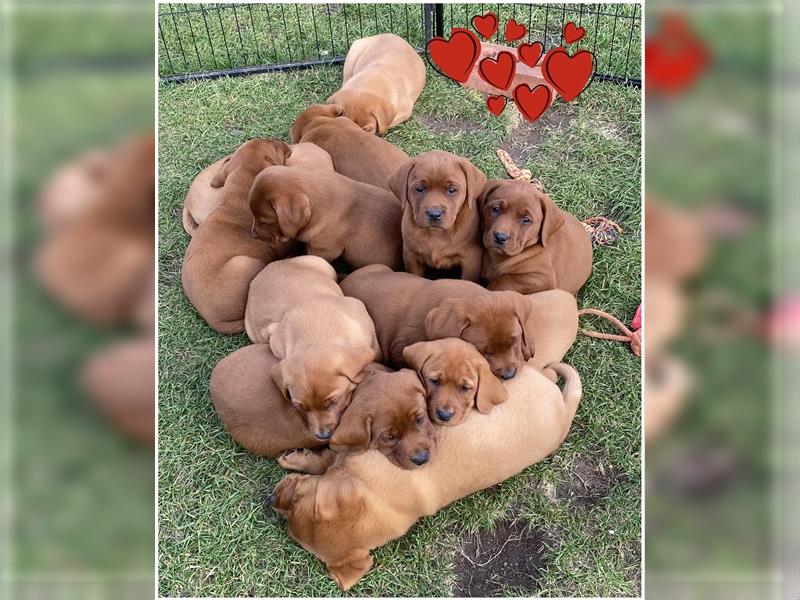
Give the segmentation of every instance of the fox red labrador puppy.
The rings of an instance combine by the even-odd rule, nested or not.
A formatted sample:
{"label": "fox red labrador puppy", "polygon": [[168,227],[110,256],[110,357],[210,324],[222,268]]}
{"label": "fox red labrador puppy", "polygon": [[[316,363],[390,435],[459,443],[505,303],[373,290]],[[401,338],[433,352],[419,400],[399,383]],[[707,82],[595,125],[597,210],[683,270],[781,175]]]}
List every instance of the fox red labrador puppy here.
{"label": "fox red labrador puppy", "polygon": [[583,226],[574,216],[559,209],[548,195],[529,183],[516,180],[490,180],[484,188],[480,198],[483,221],[483,244],[486,249],[483,265],[483,277],[488,280],[488,288],[494,290],[511,290],[526,294],[553,289],[563,289],[575,295],[591,274],[592,258],[591,242]]}
{"label": "fox red labrador puppy", "polygon": [[251,236],[252,216],[248,204],[248,194],[257,175],[267,167],[283,164],[291,151],[283,141],[257,139],[246,142],[221,164],[210,184],[214,187],[226,186],[222,203],[196,231],[187,248],[181,273],[184,291],[191,302],[209,325],[221,333],[232,334],[244,331],[244,315],[248,289],[251,281],[265,265],[286,255],[289,247],[255,239]]}
{"label": "fox red labrador puppy", "polygon": [[389,142],[365,131],[354,122],[343,116],[344,108],[337,104],[312,105],[298,116],[291,128],[291,138],[293,143],[306,142],[314,143],[328,152],[333,161],[335,171],[351,179],[389,190],[388,181],[389,175],[408,158],[407,154]]}
{"label": "fox red labrador puppy", "polygon": [[403,209],[402,227],[403,255],[406,272],[424,277],[426,268],[439,269],[460,268],[461,278],[476,282],[480,279],[483,250],[480,240],[480,217],[476,202],[486,181],[484,174],[465,158],[445,152],[434,151],[421,154],[401,165],[389,178],[389,186],[402,203]]}
{"label": "fox red labrador puppy", "polygon": [[406,347],[420,341],[457,337],[473,344],[488,362],[494,374],[503,379],[512,379],[523,362],[531,358],[532,350],[526,340],[524,325],[530,316],[531,306],[527,298],[515,292],[491,292],[473,282],[443,279],[432,281],[407,273],[397,273],[382,265],[372,265],[353,272],[342,281],[341,286],[345,294],[362,300],[374,322],[384,363],[400,367],[407,365],[402,352]]}
{"label": "fox red labrador puppy", "polygon": [[396,234],[400,230],[401,207],[392,194],[378,187],[353,180],[334,172],[309,173],[293,167],[273,167],[258,175],[253,183],[249,198],[250,208],[254,216],[253,235],[277,245],[292,239],[305,243],[307,253],[332,261],[340,256],[350,266],[356,268],[371,264],[384,264],[395,270],[402,268],[402,252],[400,236]]}
{"label": "fox red labrador puppy", "polygon": [[289,535],[303,547],[324,562],[331,576],[342,590],[349,590],[368,572],[373,563],[370,551],[405,534],[420,517],[429,516],[458,499],[501,482],[555,452],[567,436],[582,394],[580,379],[573,367],[555,363],[552,367],[564,380],[563,392],[533,367],[525,366],[518,377],[506,384],[509,398],[487,415],[477,413],[459,427],[439,428],[436,451],[424,469],[401,470],[390,464],[377,452],[343,455],[322,475],[287,475],[266,499],[266,503],[286,519]]}
{"label": "fox red labrador puppy", "polygon": [[411,45],[401,37],[390,33],[385,33],[354,41],[345,59],[342,88],[329,98],[328,103],[341,105],[344,109],[344,115],[369,133],[382,135],[390,128],[407,120],[411,115],[415,104],[425,85],[426,73],[423,61]]}

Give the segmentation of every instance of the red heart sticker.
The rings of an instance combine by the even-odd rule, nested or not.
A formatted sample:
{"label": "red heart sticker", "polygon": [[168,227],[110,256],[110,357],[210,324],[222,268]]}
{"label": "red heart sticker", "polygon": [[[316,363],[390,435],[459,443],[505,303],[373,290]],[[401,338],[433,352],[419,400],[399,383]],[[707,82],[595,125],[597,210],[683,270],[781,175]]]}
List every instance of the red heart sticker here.
{"label": "red heart sticker", "polygon": [[523,117],[529,121],[532,122],[539,118],[551,104],[552,100],[552,92],[547,86],[540,84],[531,89],[527,84],[520,84],[515,89],[513,93],[514,101]]}
{"label": "red heart sticker", "polygon": [[496,116],[499,116],[504,110],[506,106],[507,102],[507,98],[504,96],[489,96],[486,101],[487,107],[490,112]]}
{"label": "red heart sticker", "polygon": [[532,43],[522,44],[517,49],[519,60],[532,68],[536,66],[543,53],[543,44],[537,41]]}
{"label": "red heart sticker", "polygon": [[517,23],[513,18],[512,20],[507,21],[505,27],[505,37],[507,42],[512,42],[523,38],[526,34],[527,30],[525,25]]}
{"label": "red heart sticker", "polygon": [[569,21],[564,27],[563,31],[563,35],[564,41],[568,44],[579,41],[584,37],[586,32],[584,27],[578,28],[573,22]]}
{"label": "red heart sticker", "polygon": [[480,53],[480,42],[475,34],[468,30],[460,28],[453,28],[450,41],[440,37],[432,38],[426,46],[430,59],[442,74],[461,83],[466,82]]}
{"label": "red heart sticker", "polygon": [[593,73],[594,59],[593,54],[586,50],[579,50],[574,55],[570,56],[563,47],[558,47],[549,51],[544,57],[542,65],[542,72],[546,80],[552,85],[565,101],[569,102],[578,96],[586,87]]}
{"label": "red heart sticker", "polygon": [[493,86],[502,90],[507,89],[510,85],[515,73],[515,58],[510,52],[502,51],[497,55],[497,59],[485,58],[479,62],[478,69],[480,76],[487,82]]}
{"label": "red heart sticker", "polygon": [[491,38],[496,33],[499,24],[497,16],[493,12],[489,12],[482,16],[474,16],[471,22],[476,31],[482,36],[487,39]]}

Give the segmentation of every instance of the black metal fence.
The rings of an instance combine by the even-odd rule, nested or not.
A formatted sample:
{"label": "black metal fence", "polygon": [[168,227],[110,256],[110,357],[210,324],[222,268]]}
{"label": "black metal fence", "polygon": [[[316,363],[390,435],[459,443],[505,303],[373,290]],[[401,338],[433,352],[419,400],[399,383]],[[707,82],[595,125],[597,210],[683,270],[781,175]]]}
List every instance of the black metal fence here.
{"label": "black metal fence", "polygon": [[449,34],[452,27],[470,28],[471,17],[493,11],[498,17],[500,25],[493,41],[503,43],[504,24],[509,18],[525,24],[528,32],[525,41],[542,41],[546,50],[561,44],[562,27],[569,21],[586,28],[587,35],[577,46],[593,51],[596,62],[596,79],[640,86],[641,78],[641,6],[637,4],[299,4],[273,3],[225,4],[218,3],[172,3],[158,5],[159,74],[162,81],[174,82],[275,71],[343,63],[351,42],[362,37],[388,32],[400,35],[421,52],[430,37]]}

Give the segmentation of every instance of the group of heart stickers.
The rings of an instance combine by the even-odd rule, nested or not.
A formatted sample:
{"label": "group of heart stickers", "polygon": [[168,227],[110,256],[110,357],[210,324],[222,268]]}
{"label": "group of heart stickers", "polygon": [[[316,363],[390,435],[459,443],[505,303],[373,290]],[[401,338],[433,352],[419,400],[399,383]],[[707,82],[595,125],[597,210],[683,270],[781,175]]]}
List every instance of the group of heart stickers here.
{"label": "group of heart stickers", "polygon": [[[537,66],[541,57],[541,71],[544,78],[566,102],[572,101],[586,88],[591,79],[594,69],[594,55],[587,50],[578,50],[570,56],[563,46],[553,48],[542,57],[544,50],[542,42],[523,43],[516,47],[517,55],[507,51],[500,51],[495,58],[486,57],[478,62],[481,52],[481,44],[478,38],[472,31],[462,28],[452,28],[450,40],[440,37],[431,38],[426,47],[428,57],[435,69],[447,77],[461,83],[467,82],[477,61],[479,77],[499,90],[508,90],[514,78],[517,60],[532,68]],[[532,122],[539,118],[553,102],[552,89],[542,83],[532,88],[526,84],[518,84],[511,94],[516,105],[523,117]],[[471,21],[474,28],[484,39],[489,40],[498,30],[499,22],[496,14],[489,12],[484,15],[473,17]],[[511,19],[505,25],[505,40],[510,43],[520,40],[527,34],[526,26]],[[585,29],[576,27],[573,22],[568,22],[563,29],[563,38],[566,44],[578,42],[586,35]],[[508,99],[502,95],[488,97],[486,103],[489,111],[497,116],[504,112]]]}

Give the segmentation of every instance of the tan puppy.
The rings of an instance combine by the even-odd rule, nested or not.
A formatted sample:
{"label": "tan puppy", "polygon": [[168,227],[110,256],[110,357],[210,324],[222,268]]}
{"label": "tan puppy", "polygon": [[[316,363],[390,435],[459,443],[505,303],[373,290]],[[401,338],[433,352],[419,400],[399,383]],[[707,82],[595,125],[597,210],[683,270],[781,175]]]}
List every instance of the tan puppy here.
{"label": "tan puppy", "polygon": [[411,45],[401,37],[389,33],[385,33],[353,41],[345,61],[342,88],[328,99],[328,103],[344,106],[344,115],[369,133],[382,135],[390,128],[407,120],[411,115],[415,104],[425,85],[426,73],[423,61]]}
{"label": "tan puppy", "polygon": [[405,271],[424,277],[426,267],[441,269],[460,267],[462,279],[478,282],[480,277],[483,249],[480,242],[480,217],[476,201],[486,181],[484,174],[465,158],[441,151],[434,151],[421,154],[400,166],[389,178],[389,185],[394,194],[401,200],[403,207],[402,230]]}
{"label": "tan puppy", "polygon": [[399,367],[407,365],[402,353],[405,347],[420,341],[457,337],[474,345],[489,363],[493,373],[503,379],[513,378],[522,363],[530,358],[533,350],[526,338],[524,326],[530,316],[531,306],[525,297],[515,292],[491,292],[472,282],[445,279],[432,281],[406,273],[396,273],[381,265],[372,265],[355,271],[340,283],[345,294],[362,300],[374,321],[385,363]]}
{"label": "tan puppy", "polygon": [[530,316],[525,324],[526,337],[535,349],[531,363],[542,370],[551,380],[555,381],[555,372],[546,368],[549,364],[562,361],[565,355],[575,342],[578,328],[578,312],[576,298],[571,294],[562,290],[551,290],[527,295],[531,308]]}
{"label": "tan puppy", "polygon": [[401,239],[399,235],[401,212],[399,204],[392,194],[378,187],[356,181],[334,172],[308,173],[301,169],[289,167],[276,167],[265,171],[256,178],[250,191],[249,204],[254,217],[253,234],[276,245],[292,239],[305,243],[307,253],[332,261],[340,257],[354,269],[371,264],[384,264],[393,269],[400,269],[402,265]]}
{"label": "tan puppy", "polygon": [[340,104],[313,105],[298,116],[291,129],[291,139],[293,143],[310,142],[322,147],[331,156],[336,172],[357,181],[370,184],[388,190],[388,179],[390,174],[408,159],[408,155],[400,149],[383,139],[367,133],[348,118],[341,116],[345,110]]}
{"label": "tan puppy", "polygon": [[483,266],[483,277],[487,279],[489,290],[512,290],[527,294],[557,288],[576,294],[591,274],[592,256],[591,242],[582,224],[572,215],[560,210],[546,194],[526,182],[514,180],[491,180],[485,185],[479,201],[483,219],[483,244],[486,249]]}
{"label": "tan puppy", "polygon": [[[228,157],[224,157],[204,169],[195,177],[185,197],[183,211],[183,225],[187,233],[192,236],[199,225],[203,223],[218,206],[222,200],[224,193],[224,187],[216,188],[211,186],[211,182],[222,164]],[[291,152],[285,162],[286,166],[294,166],[312,171],[325,170],[333,171],[333,164],[329,154],[314,144],[305,143],[290,145]]]}
{"label": "tan puppy", "polygon": [[269,339],[268,329],[270,325],[281,320],[286,312],[311,298],[324,296],[339,297],[343,295],[337,283],[337,275],[333,267],[325,260],[317,256],[300,256],[270,263],[254,278],[250,285],[245,315],[245,329],[251,341],[255,343],[268,343]]}
{"label": "tan puppy", "polygon": [[458,499],[501,482],[555,452],[567,435],[581,396],[580,380],[573,367],[555,363],[552,367],[565,381],[563,393],[535,368],[526,366],[517,378],[505,385],[510,398],[487,415],[476,414],[458,427],[439,428],[436,453],[424,468],[411,471],[399,470],[377,452],[345,456],[323,475],[287,475],[266,500],[276,511],[287,519],[288,532],[293,539],[324,562],[330,574],[342,590],[347,590],[357,583],[372,566],[371,550],[403,535],[421,517],[435,514],[440,509]]}
{"label": "tan puppy", "polygon": [[210,382],[211,397],[215,408],[227,431],[236,442],[252,453],[275,458],[289,448],[299,447],[313,449],[321,448],[327,444],[315,438],[300,412],[292,408],[272,379],[271,372],[278,362],[266,345],[258,344],[242,348],[222,359],[212,371]]}
{"label": "tan puppy", "polygon": [[337,287],[334,293],[324,289],[316,295],[307,292],[305,300],[283,313],[279,321],[271,323],[265,330],[271,352],[282,361],[272,369],[273,379],[288,400],[305,418],[315,436],[320,440],[326,441],[330,439],[351,399],[354,388],[364,377],[363,369],[381,355],[373,323],[362,302],[354,298],[346,298]]}
{"label": "tan puppy", "polygon": [[404,360],[418,372],[424,383],[426,389],[428,413],[432,421],[439,425],[459,425],[471,414],[473,407],[483,414],[490,412],[494,406],[507,400],[507,393],[500,381],[492,373],[488,363],[473,345],[457,338],[447,338],[425,342],[418,342],[406,347],[403,351]]}
{"label": "tan puppy", "polygon": [[213,187],[225,186],[223,202],[197,230],[187,247],[182,270],[182,282],[186,295],[208,324],[221,333],[238,333],[244,330],[244,314],[248,290],[251,280],[270,262],[286,255],[287,249],[278,245],[271,245],[264,241],[253,239],[251,234],[252,218],[247,202],[249,191],[257,174],[268,166],[283,164],[290,152],[289,146],[279,140],[251,140],[239,147],[219,168],[211,183]]}

